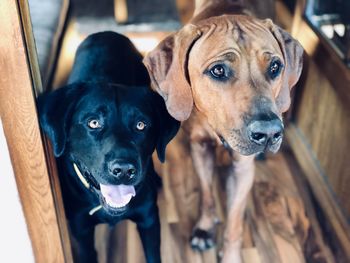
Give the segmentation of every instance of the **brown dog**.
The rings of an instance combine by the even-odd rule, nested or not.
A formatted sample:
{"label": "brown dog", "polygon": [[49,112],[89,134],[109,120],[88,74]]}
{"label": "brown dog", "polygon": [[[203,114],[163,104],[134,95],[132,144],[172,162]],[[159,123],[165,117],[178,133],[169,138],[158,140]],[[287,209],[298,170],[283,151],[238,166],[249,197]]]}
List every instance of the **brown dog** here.
{"label": "brown dog", "polygon": [[303,48],[290,35],[269,20],[260,20],[244,13],[244,5],[239,1],[224,1],[211,0],[197,3],[194,18],[179,31],[163,40],[158,47],[147,55],[144,61],[150,74],[153,88],[160,93],[166,102],[169,113],[179,121],[184,121],[183,126],[188,133],[190,138],[192,159],[201,184],[201,200],[202,204],[201,215],[193,231],[191,243],[192,247],[199,250],[204,250],[214,245],[213,234],[216,218],[212,189],[212,178],[215,160],[215,148],[222,143],[232,154],[232,168],[227,180],[227,206],[228,215],[224,241],[223,262],[240,262],[240,248],[243,216],[247,195],[252,185],[254,177],[254,157],[256,153],[268,151],[275,152],[279,149],[283,135],[282,113],[288,110],[290,103],[290,90],[297,82],[301,73]]}

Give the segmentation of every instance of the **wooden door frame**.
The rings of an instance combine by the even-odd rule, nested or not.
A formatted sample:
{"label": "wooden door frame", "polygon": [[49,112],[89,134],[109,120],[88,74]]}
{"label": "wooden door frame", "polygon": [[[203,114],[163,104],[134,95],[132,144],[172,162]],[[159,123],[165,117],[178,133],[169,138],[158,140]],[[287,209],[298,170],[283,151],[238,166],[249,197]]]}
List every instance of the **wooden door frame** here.
{"label": "wooden door frame", "polygon": [[16,182],[36,262],[73,262],[68,231],[54,158],[46,139],[42,136],[38,122],[36,103],[37,92],[42,90],[40,76],[27,0],[0,0],[0,31],[1,35],[0,42],[0,115],[10,155]]}

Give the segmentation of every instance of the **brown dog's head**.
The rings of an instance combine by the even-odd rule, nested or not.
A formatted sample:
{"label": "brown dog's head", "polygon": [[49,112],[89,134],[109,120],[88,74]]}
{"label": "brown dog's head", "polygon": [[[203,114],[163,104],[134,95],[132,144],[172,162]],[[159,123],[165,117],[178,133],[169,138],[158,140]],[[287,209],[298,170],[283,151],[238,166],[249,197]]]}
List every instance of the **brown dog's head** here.
{"label": "brown dog's head", "polygon": [[301,73],[303,48],[286,32],[272,23],[271,20],[260,20],[238,15],[226,15],[207,19],[195,24],[190,24],[161,42],[156,49],[149,53],[144,60],[151,77],[153,88],[160,93],[166,102],[169,113],[176,119],[180,121],[186,120],[190,115],[194,105],[205,118],[217,134],[235,150],[246,155],[267,150],[275,152],[279,149],[283,135],[282,113],[288,110],[290,103],[290,90],[297,82]]}

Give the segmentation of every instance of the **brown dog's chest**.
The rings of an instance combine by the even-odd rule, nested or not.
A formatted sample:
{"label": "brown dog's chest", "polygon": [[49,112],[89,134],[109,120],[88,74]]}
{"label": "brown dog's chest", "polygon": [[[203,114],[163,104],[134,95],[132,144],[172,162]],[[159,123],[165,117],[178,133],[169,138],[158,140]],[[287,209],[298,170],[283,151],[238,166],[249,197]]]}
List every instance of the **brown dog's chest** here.
{"label": "brown dog's chest", "polygon": [[188,120],[184,121],[181,126],[182,128],[186,133],[189,137],[191,142],[210,141],[214,144],[220,144],[220,140],[218,136],[209,124],[205,118],[206,117],[200,114],[197,109],[194,108]]}
{"label": "brown dog's chest", "polygon": [[226,147],[224,145],[214,130],[209,124],[203,115],[200,114],[197,109],[194,109],[191,114],[190,118],[182,123],[181,127],[185,132],[191,143],[209,144],[213,148],[220,160],[218,163],[228,165],[234,158],[235,152],[234,152]]}

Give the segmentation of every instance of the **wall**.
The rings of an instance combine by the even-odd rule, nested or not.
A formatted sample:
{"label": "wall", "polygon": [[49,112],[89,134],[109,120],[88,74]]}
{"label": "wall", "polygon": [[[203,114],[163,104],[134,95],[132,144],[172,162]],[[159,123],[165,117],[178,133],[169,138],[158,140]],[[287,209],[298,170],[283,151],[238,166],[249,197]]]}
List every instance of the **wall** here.
{"label": "wall", "polygon": [[23,258],[27,263],[34,262],[34,258],[26,224],[16,184],[12,166],[10,159],[6,141],[3,130],[1,119],[0,120],[0,172],[1,176],[0,185],[0,205],[1,209],[0,230],[1,258],[13,262],[23,262]]}
{"label": "wall", "polygon": [[350,167],[349,163],[350,135],[350,115],[349,106],[342,102],[331,83],[314,63],[310,62],[309,71],[296,116],[296,124],[306,138],[322,169],[326,180],[329,184],[337,197],[346,214],[350,216],[350,202],[348,202],[350,195],[348,190],[350,187]]}
{"label": "wall", "polygon": [[305,49],[307,56],[301,83],[298,87],[295,108],[294,121],[296,126],[304,138],[307,145],[310,149],[316,160],[326,184],[328,184],[332,193],[349,219],[350,213],[350,202],[348,202],[350,195],[350,167],[348,160],[350,144],[350,71],[323,40],[315,34],[305,21],[301,21],[297,27],[294,26],[294,35],[301,43]]}

